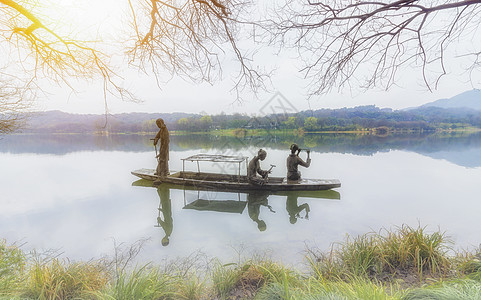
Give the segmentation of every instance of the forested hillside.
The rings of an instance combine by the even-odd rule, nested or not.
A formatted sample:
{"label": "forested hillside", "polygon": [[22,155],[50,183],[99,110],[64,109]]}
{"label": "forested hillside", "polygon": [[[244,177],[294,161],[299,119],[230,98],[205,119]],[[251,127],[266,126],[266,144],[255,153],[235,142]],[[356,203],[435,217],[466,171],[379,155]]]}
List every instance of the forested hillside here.
{"label": "forested hillside", "polygon": [[70,114],[58,111],[52,111],[30,114],[27,127],[22,132],[29,133],[41,132],[50,133],[92,133],[96,132],[123,133],[156,132],[155,118],[163,118],[170,130],[195,131],[206,131],[226,129],[301,129],[306,132],[321,131],[331,131],[388,130],[402,131],[406,130],[415,131],[433,131],[437,129],[455,129],[471,127],[481,128],[481,111],[465,108],[445,108],[425,106],[409,110],[380,109],[375,105],[350,108],[310,110],[292,114],[281,114],[262,116],[239,114],[228,115],[224,114],[212,115],[204,115],[180,113],[129,113],[110,115],[90,115]]}

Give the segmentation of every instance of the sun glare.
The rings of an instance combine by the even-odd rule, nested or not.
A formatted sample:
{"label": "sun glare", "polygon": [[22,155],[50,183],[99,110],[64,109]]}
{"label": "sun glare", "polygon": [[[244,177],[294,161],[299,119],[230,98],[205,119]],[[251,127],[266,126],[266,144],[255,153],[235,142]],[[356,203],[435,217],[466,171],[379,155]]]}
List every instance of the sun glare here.
{"label": "sun glare", "polygon": [[68,36],[74,34],[73,38],[78,40],[101,41],[109,40],[118,36],[123,29],[125,10],[128,1],[110,0],[50,0],[48,5],[42,7],[42,15],[46,17],[48,22],[53,26],[55,31]]}

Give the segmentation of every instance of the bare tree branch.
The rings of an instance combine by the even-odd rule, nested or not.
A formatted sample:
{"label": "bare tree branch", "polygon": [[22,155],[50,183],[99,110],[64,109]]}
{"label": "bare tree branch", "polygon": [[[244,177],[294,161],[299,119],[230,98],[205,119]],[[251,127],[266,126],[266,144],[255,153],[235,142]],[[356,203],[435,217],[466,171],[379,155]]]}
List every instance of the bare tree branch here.
{"label": "bare tree branch", "polygon": [[[299,55],[306,65],[302,70],[305,77],[311,80],[310,96],[356,84],[367,89],[378,85],[387,89],[396,83],[398,72],[403,67],[417,67],[420,71],[426,87],[430,90],[437,87],[440,78],[446,74],[446,51],[462,39],[468,37],[479,41],[481,37],[478,29],[481,19],[481,0],[467,0],[463,1],[441,0],[424,1],[416,0],[400,0],[391,2],[348,0],[329,0],[321,2],[311,1],[303,4],[288,2],[278,14],[271,42],[277,43],[283,47],[292,47],[298,50]],[[473,66],[477,64],[474,59]]]}
{"label": "bare tree branch", "polygon": [[245,51],[241,50],[237,43],[238,31],[243,24],[240,17],[248,3],[235,0],[192,0],[174,1],[144,0],[140,1],[141,7],[136,6],[134,0],[129,0],[134,22],[132,24],[136,33],[134,45],[129,51],[131,63],[136,64],[143,69],[150,68],[154,74],[161,75],[167,72],[172,76],[177,75],[187,78],[195,82],[207,82],[211,83],[222,77],[222,63],[220,56],[226,54],[226,44],[234,54],[239,66],[239,70],[234,88],[240,99],[240,92],[245,88],[255,91],[263,85],[264,75],[250,65],[250,60]]}
{"label": "bare tree branch", "polygon": [[15,78],[2,76],[0,79],[0,134],[8,134],[22,127],[26,121],[27,113],[31,107],[33,102],[34,94],[32,94],[32,90],[27,86],[22,86],[17,82]]}
{"label": "bare tree branch", "polygon": [[5,0],[0,0],[0,13],[3,15],[0,21],[2,26],[10,31],[10,34],[4,37],[20,50],[29,50],[25,56],[34,58],[35,65],[32,71],[34,78],[37,78],[40,72],[48,78],[68,84],[71,77],[80,78],[92,78],[100,75],[107,83],[121,94],[125,92],[116,83],[115,79],[116,75],[109,66],[108,57],[86,42],[77,41],[67,37],[62,37],[53,30],[44,25],[29,9],[19,4],[19,1]]}

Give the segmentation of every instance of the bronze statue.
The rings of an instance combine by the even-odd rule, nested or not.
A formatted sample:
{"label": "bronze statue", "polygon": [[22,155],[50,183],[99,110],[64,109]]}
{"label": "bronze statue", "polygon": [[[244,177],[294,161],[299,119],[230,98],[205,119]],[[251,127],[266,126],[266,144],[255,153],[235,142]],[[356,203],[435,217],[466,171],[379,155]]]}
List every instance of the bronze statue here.
{"label": "bronze statue", "polygon": [[[260,149],[257,156],[256,156],[250,161],[248,165],[247,172],[248,181],[253,184],[259,185],[263,185],[264,183],[268,182],[268,174],[271,173],[271,169],[269,170],[262,170],[260,167],[260,162],[258,161],[263,161],[266,157],[268,152],[264,151],[266,150]],[[258,177],[257,175],[258,174],[262,177]]]}
{"label": "bronze statue", "polygon": [[287,161],[287,180],[292,181],[299,181],[301,178],[301,174],[298,170],[298,166],[300,165],[304,167],[309,167],[311,162],[310,155],[310,150],[306,150],[307,154],[307,159],[305,163],[299,156],[299,154],[301,151],[297,144],[293,144],[290,146],[291,154],[288,156]]}
{"label": "bronze statue", "polygon": [[169,133],[167,128],[162,118],[156,119],[156,123],[159,128],[159,130],[154,139],[154,145],[157,151],[157,144],[160,142],[158,154],[156,152],[156,157],[158,161],[158,165],[155,174],[159,176],[164,177],[169,175],[169,169],[168,165],[169,157]]}

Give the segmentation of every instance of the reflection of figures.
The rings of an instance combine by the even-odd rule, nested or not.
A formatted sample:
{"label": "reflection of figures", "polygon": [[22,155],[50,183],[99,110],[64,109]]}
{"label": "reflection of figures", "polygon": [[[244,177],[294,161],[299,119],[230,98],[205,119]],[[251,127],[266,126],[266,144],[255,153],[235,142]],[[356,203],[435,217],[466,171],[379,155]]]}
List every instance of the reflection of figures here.
{"label": "reflection of figures", "polygon": [[[256,156],[249,162],[247,170],[247,176],[250,183],[258,185],[262,185],[268,181],[268,174],[271,173],[271,170],[263,170],[260,168],[260,164],[259,160],[262,161],[266,158],[267,154],[266,150],[260,149],[257,156]],[[261,177],[261,178],[257,176],[258,173]]]}
{"label": "reflection of figures", "polygon": [[157,154],[158,164],[157,169],[155,174],[161,176],[165,176],[169,175],[169,169],[168,165],[169,155],[169,133],[167,128],[162,118],[156,119],[156,123],[159,128],[158,132],[154,139],[154,146],[156,147],[158,142],[160,141],[159,149],[159,153]]}
{"label": "reflection of figures", "polygon": [[301,174],[298,170],[298,165],[300,165],[304,167],[309,167],[311,162],[310,155],[310,150],[307,150],[307,160],[305,163],[299,156],[299,154],[301,150],[298,146],[297,144],[292,144],[290,148],[291,152],[287,159],[287,179],[292,181],[296,181],[300,180],[301,176]]}
{"label": "reflection of figures", "polygon": [[306,212],[305,217],[307,220],[309,217],[308,215],[310,211],[309,204],[305,203],[299,206],[297,202],[298,198],[296,195],[288,195],[287,197],[286,206],[286,210],[288,211],[290,223],[295,224],[300,216],[300,214],[304,208]]}
{"label": "reflection of figures", "polygon": [[[170,189],[162,186],[157,189],[158,194],[160,198],[159,213],[157,220],[158,226],[163,228],[165,235],[162,239],[162,245],[166,247],[169,243],[169,238],[173,230],[173,225],[172,210],[170,196]],[[163,221],[161,217],[162,212]]]}
{"label": "reflection of figures", "polygon": [[268,206],[268,193],[262,192],[251,192],[247,195],[248,209],[248,213],[250,218],[255,222],[256,222],[260,231],[266,231],[266,225],[265,221],[259,219],[260,209],[261,205],[268,207],[271,212],[275,212],[269,204]]}

